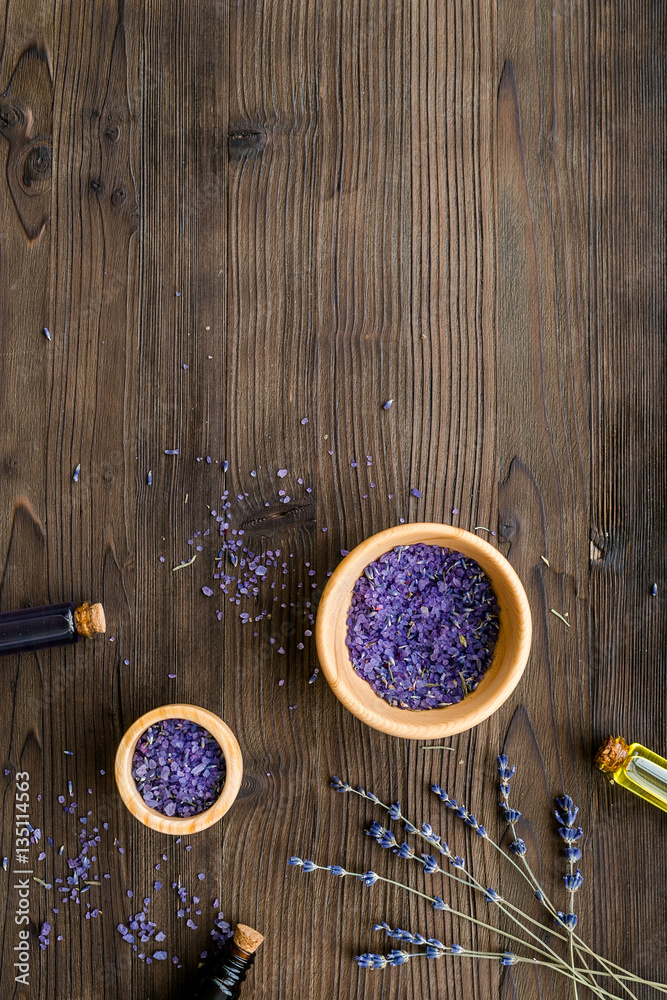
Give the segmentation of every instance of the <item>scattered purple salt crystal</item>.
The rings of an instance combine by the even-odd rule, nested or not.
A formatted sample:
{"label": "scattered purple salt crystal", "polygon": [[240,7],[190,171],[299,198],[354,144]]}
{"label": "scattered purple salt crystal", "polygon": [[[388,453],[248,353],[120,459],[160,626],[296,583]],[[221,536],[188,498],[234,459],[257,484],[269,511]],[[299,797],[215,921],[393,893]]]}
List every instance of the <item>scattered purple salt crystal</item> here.
{"label": "scattered purple salt crystal", "polygon": [[152,472],[150,469],[147,474],[147,484],[148,486],[152,486]]}
{"label": "scattered purple salt crystal", "polygon": [[225,779],[225,763],[221,748],[213,736],[200,726],[188,720],[169,718],[161,721],[144,732],[137,742],[133,758],[132,775],[146,804],[167,816],[187,817],[199,814],[213,804],[219,796]]}
{"label": "scattered purple salt crystal", "polygon": [[307,417],[305,417],[301,419],[301,424],[304,425],[308,424],[308,422],[309,422]]}
{"label": "scattered purple salt crystal", "polygon": [[477,563],[455,551],[435,546],[417,544],[394,548],[365,568],[364,573],[356,582],[348,616],[346,642],[355,671],[368,682],[377,694],[395,706],[417,710],[440,707],[458,702],[476,687],[490,663],[498,634],[498,605],[489,581]]}
{"label": "scattered purple salt crystal", "polygon": [[167,959],[167,952],[163,950],[159,950],[154,952],[152,957],[157,960],[161,961]]}
{"label": "scattered purple salt crystal", "polygon": [[279,478],[283,478],[288,475],[288,470],[286,469],[279,469],[277,473],[277,477]]}
{"label": "scattered purple salt crystal", "polygon": [[393,403],[393,399],[389,399],[381,405],[383,410],[389,410]]}
{"label": "scattered purple salt crystal", "polygon": [[225,474],[228,470],[229,464],[227,460],[223,460],[222,465],[222,470]]}
{"label": "scattered purple salt crystal", "polygon": [[203,594],[208,597],[214,596],[213,595],[213,590],[209,587],[204,585],[201,589]]}
{"label": "scattered purple salt crystal", "polygon": [[165,449],[164,452],[165,455],[178,455],[179,453],[179,449]]}
{"label": "scattered purple salt crystal", "polygon": [[415,488],[411,488],[410,492],[413,497],[420,498],[422,497],[422,493],[417,489]]}
{"label": "scattered purple salt crystal", "polygon": [[175,673],[169,673],[168,676],[171,679],[175,679],[177,678],[177,674]]}
{"label": "scattered purple salt crystal", "polygon": [[199,873],[198,876],[197,876],[200,881],[205,880],[206,876],[205,873]]}
{"label": "scattered purple salt crystal", "polygon": [[458,515],[459,511],[458,512],[458,508],[454,508],[453,510],[452,508],[452,515]]}
{"label": "scattered purple salt crystal", "polygon": [[52,339],[51,333],[47,327],[44,327],[43,330],[45,336],[47,340],[51,341]]}

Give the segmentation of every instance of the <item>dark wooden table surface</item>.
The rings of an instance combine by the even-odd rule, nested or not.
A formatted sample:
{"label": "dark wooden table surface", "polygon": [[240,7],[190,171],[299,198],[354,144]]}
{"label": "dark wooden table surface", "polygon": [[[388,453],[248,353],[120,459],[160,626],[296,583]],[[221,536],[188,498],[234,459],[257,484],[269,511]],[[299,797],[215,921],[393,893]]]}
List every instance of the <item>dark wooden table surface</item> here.
{"label": "dark wooden table surface", "polygon": [[[398,891],[286,868],[289,855],[398,875],[420,888],[425,881],[363,837],[372,809],[327,787],[334,772],[431,821],[467,859],[480,880],[534,909],[510,873],[434,804],[428,785],[436,779],[501,837],[494,755],[503,748],[518,765],[512,794],[525,815],[518,827],[549,891],[564,902],[552,813],[553,797],[569,791],[581,808],[584,884],[578,899],[581,935],[610,958],[651,979],[667,981],[665,816],[593,771],[593,750],[610,731],[667,751],[664,677],[667,594],[665,563],[665,9],[663,3],[284,0],[86,3],[5,0],[2,6],[0,238],[0,608],[73,599],[103,600],[109,621],[108,637],[67,649],[3,659],[1,853],[11,859],[0,875],[2,997],[156,999],[181,996],[209,942],[216,896],[226,917],[260,927],[267,937],[244,995],[268,998],[568,997],[569,985],[545,972],[449,958],[380,971],[357,969],[355,953],[385,950],[375,919],[485,949],[499,944]],[[343,710],[316,669],[309,615],[342,550],[403,518],[485,527],[527,587],[534,623],[534,648],[522,684],[494,718],[450,741],[455,752],[434,751],[369,730]],[[216,710],[237,733],[246,765],[241,795],[221,825],[179,844],[139,826],[114,794],[114,750],[129,724],[153,706],[181,700]],[[281,549],[281,563],[257,597],[230,604],[213,579],[220,542],[215,517],[224,488],[231,492],[230,522],[254,552]],[[30,774],[31,820],[43,833],[30,855],[38,882],[30,888],[30,986],[15,983],[14,774]],[[99,829],[96,869],[111,876],[76,904],[57,891],[77,848],[81,817]],[[147,965],[116,930],[146,898],[150,917],[166,933],[167,960]],[[479,898],[442,887],[444,897],[481,918],[499,919]],[[179,877],[192,903],[193,930],[177,914]],[[39,950],[36,933],[44,920],[52,924],[49,947]],[[239,612],[272,617],[243,625]]]}

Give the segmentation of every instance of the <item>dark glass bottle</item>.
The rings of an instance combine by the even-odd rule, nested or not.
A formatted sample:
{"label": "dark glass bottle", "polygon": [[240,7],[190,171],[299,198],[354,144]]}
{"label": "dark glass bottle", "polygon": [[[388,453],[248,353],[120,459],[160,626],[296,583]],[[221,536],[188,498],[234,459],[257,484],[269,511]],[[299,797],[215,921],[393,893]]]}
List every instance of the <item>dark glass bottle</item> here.
{"label": "dark glass bottle", "polygon": [[255,953],[263,940],[263,936],[253,929],[238,923],[233,938],[217,961],[202,970],[192,993],[187,995],[188,1000],[236,1000],[240,996],[241,986],[255,958]]}
{"label": "dark glass bottle", "polygon": [[53,605],[26,608],[16,611],[0,613],[0,655],[6,655],[76,643],[82,636],[91,636],[99,632],[105,632],[106,626],[104,612],[101,604],[90,605],[87,601],[77,607],[72,601]]}

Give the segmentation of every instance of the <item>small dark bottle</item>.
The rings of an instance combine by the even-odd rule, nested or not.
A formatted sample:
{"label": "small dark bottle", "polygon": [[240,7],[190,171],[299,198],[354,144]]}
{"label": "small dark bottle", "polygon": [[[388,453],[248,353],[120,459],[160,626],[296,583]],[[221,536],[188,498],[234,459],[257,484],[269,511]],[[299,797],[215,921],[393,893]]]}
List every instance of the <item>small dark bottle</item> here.
{"label": "small dark bottle", "polygon": [[250,967],[254,961],[256,951],[264,939],[257,931],[243,924],[238,924],[233,937],[216,963],[202,970],[194,988],[194,992],[188,995],[188,1000],[235,1000],[240,996],[241,988]]}
{"label": "small dark bottle", "polygon": [[77,643],[83,635],[89,637],[106,631],[105,615],[101,604],[90,604],[86,601],[78,607],[72,602],[51,605],[25,608],[18,611],[0,613],[0,656]]}

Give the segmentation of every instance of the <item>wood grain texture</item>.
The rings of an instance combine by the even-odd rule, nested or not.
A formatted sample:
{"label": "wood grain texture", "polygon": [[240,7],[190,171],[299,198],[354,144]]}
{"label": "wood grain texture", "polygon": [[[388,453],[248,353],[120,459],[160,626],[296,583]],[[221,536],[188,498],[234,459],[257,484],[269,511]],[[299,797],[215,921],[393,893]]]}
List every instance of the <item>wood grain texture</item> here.
{"label": "wood grain texture", "polygon": [[[436,780],[501,837],[494,756],[502,747],[520,766],[512,791],[524,815],[518,827],[549,891],[563,902],[552,798],[569,791],[582,808],[585,883],[578,900],[582,934],[610,957],[656,979],[667,980],[665,925],[659,916],[666,891],[659,813],[591,771],[596,743],[611,730],[666,752],[661,656],[665,638],[664,506],[665,118],[665,14],[662,4],[435,0],[254,0],[46,2],[3,0],[0,13],[0,609],[64,600],[101,600],[107,613],[108,636],[67,649],[3,660],[1,855],[12,855],[14,772],[31,772],[31,821],[55,842],[36,872],[66,879],[81,829],[97,828],[100,881],[76,904],[31,884],[31,988],[13,982],[16,901],[9,873],[0,870],[1,998],[129,998],[187,995],[217,909],[266,935],[243,995],[271,998],[564,997],[563,982],[534,970],[443,960],[378,972],[357,969],[354,954],[383,950],[375,920],[485,949],[497,941],[389,888],[285,869],[290,854],[425,882],[362,835],[374,815],[358,797],[335,795],[327,785],[333,772],[434,823],[483,882],[524,903],[527,897],[474,836],[436,809],[428,785]],[[370,729],[346,712],[318,676],[310,616],[340,553],[401,519],[449,522],[482,533],[509,558],[527,590],[533,618],[533,654],[521,684],[495,716],[451,741],[456,752],[429,751]],[[245,771],[238,799],[220,824],[181,844],[139,825],[122,805],[113,785],[113,759],[122,734],[144,711],[173,702],[195,703],[220,715],[239,739]],[[255,602],[201,594],[217,571],[222,491],[230,491],[229,525],[254,553],[280,550],[277,570]],[[167,936],[168,961],[145,964],[115,930],[149,898],[148,913]],[[466,889],[436,887],[453,905],[486,919],[489,909]],[[187,926],[173,882],[186,888],[195,928]],[[35,936],[44,919],[52,923],[51,944],[42,952]],[[102,914],[86,920],[87,900]],[[242,609],[263,620],[241,623]]]}

